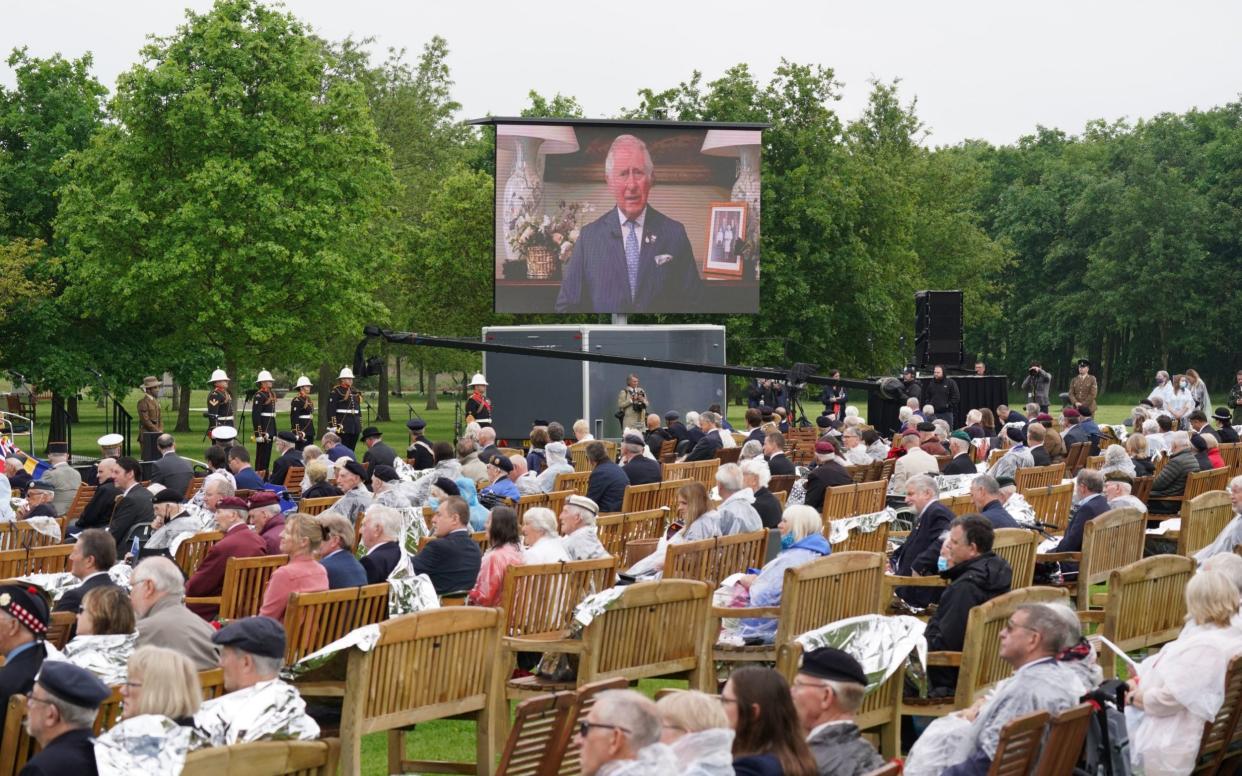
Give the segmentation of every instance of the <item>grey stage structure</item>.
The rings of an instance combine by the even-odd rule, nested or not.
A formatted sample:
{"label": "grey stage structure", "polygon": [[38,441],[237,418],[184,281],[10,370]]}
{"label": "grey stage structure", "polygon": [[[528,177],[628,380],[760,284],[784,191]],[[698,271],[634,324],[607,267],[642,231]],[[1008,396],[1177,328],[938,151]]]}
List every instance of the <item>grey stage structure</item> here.
{"label": "grey stage structure", "polygon": [[725,404],[725,375],[658,368],[656,362],[688,362],[723,367],[726,363],[725,327],[712,325],[549,325],[486,327],[482,333],[484,343],[542,349],[651,359],[651,367],[483,351],[484,372],[489,383],[488,393],[493,403],[494,426],[500,439],[526,439],[534,419],[563,422],[567,430],[577,418],[587,419],[592,434],[598,438],[619,438],[622,428],[615,417],[618,395],[631,372],[637,374],[650,399],[649,411],[662,415],[667,411],[702,410],[715,403]]}

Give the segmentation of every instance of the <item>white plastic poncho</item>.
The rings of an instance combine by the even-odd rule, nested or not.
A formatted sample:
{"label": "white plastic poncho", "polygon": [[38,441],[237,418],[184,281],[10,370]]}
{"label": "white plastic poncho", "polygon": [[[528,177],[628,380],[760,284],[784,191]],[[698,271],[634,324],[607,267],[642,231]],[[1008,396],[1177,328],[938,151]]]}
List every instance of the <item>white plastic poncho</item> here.
{"label": "white plastic poncho", "polygon": [[671,744],[670,748],[679,768],[674,772],[684,776],[733,776],[733,757],[731,751],[734,731],[727,729],[713,728],[684,735]]}
{"label": "white plastic poncho", "polygon": [[597,776],[673,776],[681,772],[677,760],[669,746],[661,743],[655,743],[640,750],[636,759],[613,761],[602,766],[597,772]]}
{"label": "white plastic poncho", "polygon": [[294,687],[278,679],[274,679],[206,701],[194,717],[194,727],[203,740],[195,745],[224,746],[261,740],[313,740],[319,737],[319,725],[305,713],[305,702]]}

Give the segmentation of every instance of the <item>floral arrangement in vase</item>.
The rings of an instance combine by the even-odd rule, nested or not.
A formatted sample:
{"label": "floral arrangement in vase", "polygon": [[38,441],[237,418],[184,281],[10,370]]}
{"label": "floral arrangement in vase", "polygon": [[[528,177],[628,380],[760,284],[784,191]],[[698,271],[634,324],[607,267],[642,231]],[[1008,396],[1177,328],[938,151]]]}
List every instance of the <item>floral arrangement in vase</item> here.
{"label": "floral arrangement in vase", "polygon": [[594,207],[588,203],[580,202],[568,203],[562,200],[555,216],[526,213],[519,214],[510,224],[510,247],[526,261],[528,279],[547,279],[559,274],[560,264],[568,260],[579,234],[578,221],[584,215],[593,212]]}

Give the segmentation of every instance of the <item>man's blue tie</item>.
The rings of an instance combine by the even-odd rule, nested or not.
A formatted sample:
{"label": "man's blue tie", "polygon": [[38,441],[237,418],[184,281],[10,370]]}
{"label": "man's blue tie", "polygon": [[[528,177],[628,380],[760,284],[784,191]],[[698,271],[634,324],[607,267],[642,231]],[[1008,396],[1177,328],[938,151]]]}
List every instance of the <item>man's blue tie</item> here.
{"label": "man's blue tie", "polygon": [[632,220],[627,220],[628,233],[625,240],[625,253],[632,301],[636,296],[640,252],[635,229],[637,224]]}

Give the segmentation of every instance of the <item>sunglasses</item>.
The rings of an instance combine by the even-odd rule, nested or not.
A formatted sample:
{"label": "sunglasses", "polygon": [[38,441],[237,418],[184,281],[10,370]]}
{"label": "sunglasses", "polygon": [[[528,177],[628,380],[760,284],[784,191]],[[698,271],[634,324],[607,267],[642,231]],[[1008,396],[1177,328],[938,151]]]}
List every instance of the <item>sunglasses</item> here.
{"label": "sunglasses", "polygon": [[578,726],[578,733],[581,738],[586,738],[592,728],[619,730],[628,735],[631,731],[628,729],[620,726],[600,723],[593,723],[586,721],[581,721]]}

